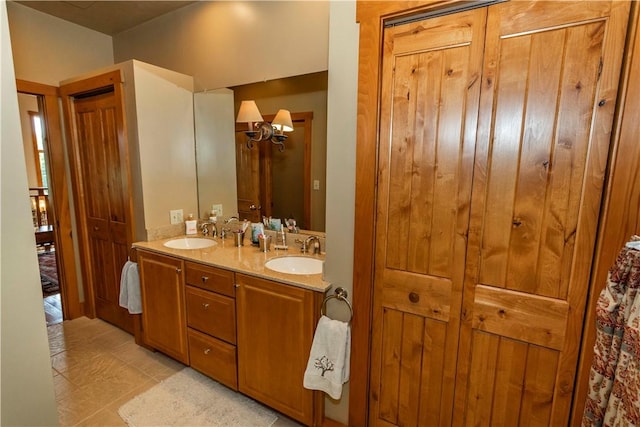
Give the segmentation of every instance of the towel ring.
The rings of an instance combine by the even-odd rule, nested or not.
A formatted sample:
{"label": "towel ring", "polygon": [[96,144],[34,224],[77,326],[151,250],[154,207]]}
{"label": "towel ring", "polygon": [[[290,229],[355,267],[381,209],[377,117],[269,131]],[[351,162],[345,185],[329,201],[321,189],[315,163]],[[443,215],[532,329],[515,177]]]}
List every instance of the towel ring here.
{"label": "towel ring", "polygon": [[351,304],[347,298],[348,294],[347,290],[341,287],[337,287],[334,292],[334,294],[330,295],[324,299],[321,308],[321,315],[325,316],[326,303],[330,300],[335,298],[346,303],[349,309],[350,313],[350,317],[348,323],[351,323],[353,316],[353,309]]}

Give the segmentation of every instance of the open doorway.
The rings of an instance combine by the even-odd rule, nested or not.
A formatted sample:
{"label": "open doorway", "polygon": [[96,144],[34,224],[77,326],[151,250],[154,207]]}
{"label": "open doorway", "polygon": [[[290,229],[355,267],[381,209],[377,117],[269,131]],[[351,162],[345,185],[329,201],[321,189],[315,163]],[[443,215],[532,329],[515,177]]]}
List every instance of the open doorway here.
{"label": "open doorway", "polygon": [[29,198],[32,209],[31,215],[34,227],[34,250],[40,254],[38,258],[41,271],[41,282],[43,293],[43,302],[48,324],[84,315],[78,287],[70,207],[72,197],[67,184],[67,169],[65,165],[65,152],[62,138],[58,88],[51,86],[17,79],[17,86],[27,173],[30,190],[24,197]]}
{"label": "open doorway", "polygon": [[37,251],[45,316],[48,326],[54,324],[62,322],[63,318],[62,302],[60,296],[60,286],[54,228],[54,218],[52,202],[50,197],[48,157],[46,142],[47,129],[44,118],[42,100],[38,95],[23,93],[18,93],[18,100],[29,191],[28,195],[31,207],[31,219],[33,224],[36,244],[34,250]]}

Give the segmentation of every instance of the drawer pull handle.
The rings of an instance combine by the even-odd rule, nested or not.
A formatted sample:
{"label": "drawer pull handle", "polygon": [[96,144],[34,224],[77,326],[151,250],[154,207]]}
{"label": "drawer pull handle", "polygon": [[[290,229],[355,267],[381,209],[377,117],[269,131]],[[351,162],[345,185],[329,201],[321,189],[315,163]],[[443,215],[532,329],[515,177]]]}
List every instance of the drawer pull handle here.
{"label": "drawer pull handle", "polygon": [[204,350],[204,354],[207,355],[212,351],[210,350],[212,349],[208,348]]}
{"label": "drawer pull handle", "polygon": [[202,303],[202,305],[203,309],[207,310],[209,307],[209,303]]}
{"label": "drawer pull handle", "polygon": [[208,281],[209,277],[207,276],[202,276],[201,279],[203,283],[206,283]]}
{"label": "drawer pull handle", "polygon": [[420,297],[419,294],[415,293],[416,292],[413,292],[409,293],[409,299],[412,303],[416,303],[419,302]]}

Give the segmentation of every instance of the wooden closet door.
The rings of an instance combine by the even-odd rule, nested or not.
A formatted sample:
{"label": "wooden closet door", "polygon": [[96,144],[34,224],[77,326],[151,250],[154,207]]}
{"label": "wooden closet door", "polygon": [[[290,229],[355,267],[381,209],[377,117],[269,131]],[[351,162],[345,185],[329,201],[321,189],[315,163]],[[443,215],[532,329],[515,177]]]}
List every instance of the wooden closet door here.
{"label": "wooden closet door", "polygon": [[100,318],[116,325],[133,333],[133,320],[126,310],[119,306],[120,274],[128,256],[130,244],[128,237],[129,224],[128,215],[128,195],[126,190],[128,181],[124,157],[124,147],[119,135],[122,125],[118,110],[118,101],[113,90],[103,93],[86,97],[79,97],[74,100],[75,122],[78,139],[79,166],[82,178],[82,200],[89,255],[85,255],[89,265],[87,275],[90,279],[94,293],[96,314]]}
{"label": "wooden closet door", "polygon": [[468,252],[463,307],[454,424],[480,426],[565,426],[568,421],[597,224],[628,13],[629,2],[517,2],[505,3],[489,8]]}
{"label": "wooden closet door", "polygon": [[372,357],[371,361],[370,424],[385,426],[451,425],[460,314],[461,308],[474,147],[479,97],[486,10],[478,10],[386,29],[384,35],[383,74],[377,214]]}

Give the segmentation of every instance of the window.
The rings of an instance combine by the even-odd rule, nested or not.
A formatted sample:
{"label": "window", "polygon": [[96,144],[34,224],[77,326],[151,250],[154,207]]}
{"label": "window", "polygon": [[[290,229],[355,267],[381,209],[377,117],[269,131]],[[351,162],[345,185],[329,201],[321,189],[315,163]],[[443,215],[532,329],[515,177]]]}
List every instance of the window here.
{"label": "window", "polygon": [[44,149],[44,136],[42,122],[39,112],[29,111],[32,134],[33,145],[34,149],[35,163],[37,169],[38,183],[39,187],[48,187],[48,180]]}

